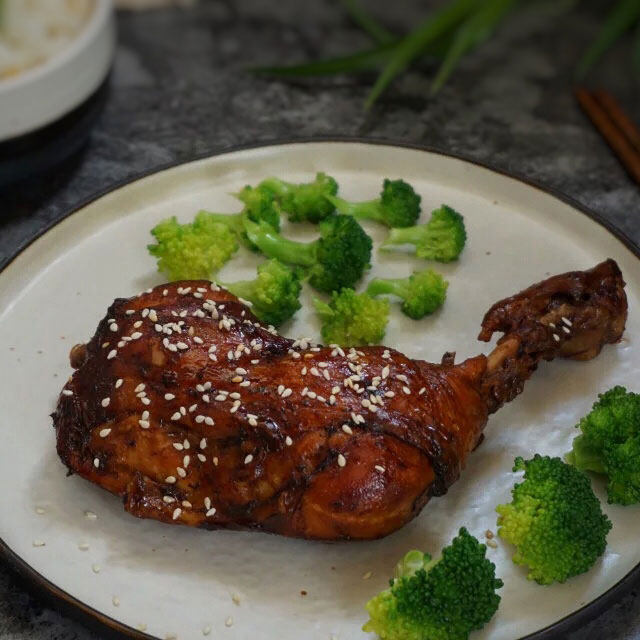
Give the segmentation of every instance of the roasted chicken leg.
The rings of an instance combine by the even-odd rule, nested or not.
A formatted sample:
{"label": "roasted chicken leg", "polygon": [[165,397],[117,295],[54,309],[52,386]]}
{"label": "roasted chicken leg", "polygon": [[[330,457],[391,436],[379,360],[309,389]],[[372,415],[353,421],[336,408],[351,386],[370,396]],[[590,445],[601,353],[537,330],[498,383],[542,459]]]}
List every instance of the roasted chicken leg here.
{"label": "roasted chicken leg", "polygon": [[628,311],[623,278],[617,264],[610,259],[587,271],[554,276],[494,305],[484,317],[480,339],[487,341],[495,331],[504,333],[493,352],[454,365],[454,354],[446,353],[440,365],[414,360],[385,347],[350,348],[314,346],[303,340],[289,340],[259,325],[246,303],[205,280],[162,285],[133,298],[114,301],[89,344],[73,347],[70,360],[76,371],[64,387],[53,415],[59,456],[71,471],[122,497],[125,509],[135,516],[200,527],[254,529],[291,536],[324,540],[381,538],[402,526],[418,513],[431,497],[442,495],[458,477],[469,453],[479,444],[488,415],[518,395],[539,361],[561,357],[585,360],[596,356],[604,344],[621,340]]}

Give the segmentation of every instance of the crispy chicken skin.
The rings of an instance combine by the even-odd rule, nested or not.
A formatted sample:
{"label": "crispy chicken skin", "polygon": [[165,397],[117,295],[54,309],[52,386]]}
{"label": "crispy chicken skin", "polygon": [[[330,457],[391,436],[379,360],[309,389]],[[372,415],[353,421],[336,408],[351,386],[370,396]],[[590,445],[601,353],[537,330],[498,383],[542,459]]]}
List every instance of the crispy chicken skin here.
{"label": "crispy chicken skin", "polygon": [[385,347],[358,348],[318,347],[284,338],[260,326],[244,302],[204,280],[162,285],[131,299],[116,299],[89,343],[72,348],[71,363],[76,370],[63,389],[53,416],[59,456],[71,471],[122,497],[125,509],[135,516],[200,527],[254,529],[290,536],[325,540],[382,538],[416,516],[432,495],[442,495],[458,477],[469,453],[479,444],[489,414],[517,395],[541,359],[594,357],[605,343],[619,341],[624,329],[627,307],[622,276],[615,262],[608,260],[591,270],[557,275],[493,306],[484,319],[480,339],[488,340],[495,331],[505,332],[494,351],[454,365],[454,353],[445,354],[441,365],[414,360]]}

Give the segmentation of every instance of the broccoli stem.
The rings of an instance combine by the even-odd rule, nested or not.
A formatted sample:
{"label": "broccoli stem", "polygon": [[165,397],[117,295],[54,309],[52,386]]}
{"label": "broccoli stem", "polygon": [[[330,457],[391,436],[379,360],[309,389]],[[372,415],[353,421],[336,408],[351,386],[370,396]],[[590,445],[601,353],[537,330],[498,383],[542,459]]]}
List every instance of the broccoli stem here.
{"label": "broccoli stem", "polygon": [[283,237],[267,225],[259,225],[245,218],[244,221],[244,227],[251,242],[259,248],[262,253],[271,258],[275,258],[287,264],[292,264],[307,267],[313,266],[316,262],[316,241],[308,244],[292,241]]}
{"label": "broccoli stem", "polygon": [[267,178],[261,181],[260,186],[261,187],[273,192],[278,198],[282,198],[290,193],[298,187],[298,185],[272,177],[273,178]]}
{"label": "broccoli stem", "polygon": [[421,225],[401,228],[392,228],[387,238],[381,248],[384,248],[391,245],[416,244],[417,239],[416,236],[423,230]]}
{"label": "broccoli stem", "polygon": [[360,219],[364,218],[382,222],[384,222],[384,212],[379,199],[359,202],[350,202],[336,196],[325,196],[336,208],[339,213],[352,216]]}
{"label": "broccoli stem", "polygon": [[384,294],[390,294],[395,295],[403,299],[406,298],[407,292],[407,278],[403,279],[374,279],[368,284],[366,292],[373,297]]}
{"label": "broccoli stem", "polygon": [[237,281],[230,283],[221,283],[224,288],[225,288],[234,295],[240,298],[251,301],[256,293],[256,280],[245,280],[243,281]]}

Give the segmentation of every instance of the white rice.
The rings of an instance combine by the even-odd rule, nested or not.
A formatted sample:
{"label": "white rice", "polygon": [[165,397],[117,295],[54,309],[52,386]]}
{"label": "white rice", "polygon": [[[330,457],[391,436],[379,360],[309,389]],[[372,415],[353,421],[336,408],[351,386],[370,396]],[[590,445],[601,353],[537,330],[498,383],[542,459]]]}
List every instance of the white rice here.
{"label": "white rice", "polygon": [[0,80],[19,74],[25,70],[43,63],[69,45],[82,29],[92,12],[96,0],[0,0]]}

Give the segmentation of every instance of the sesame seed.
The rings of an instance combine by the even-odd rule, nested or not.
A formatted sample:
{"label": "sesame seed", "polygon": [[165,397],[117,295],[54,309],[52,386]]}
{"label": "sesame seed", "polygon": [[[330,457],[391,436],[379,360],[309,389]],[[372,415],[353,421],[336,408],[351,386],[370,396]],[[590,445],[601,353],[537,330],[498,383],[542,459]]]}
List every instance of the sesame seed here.
{"label": "sesame seed", "polygon": [[112,602],[115,607],[117,607],[120,605],[120,601],[118,597],[113,595]]}
{"label": "sesame seed", "polygon": [[219,394],[214,397],[215,402],[216,401],[225,401],[227,398],[228,397],[222,394]]}
{"label": "sesame seed", "polygon": [[235,383],[239,383],[243,381],[243,380],[242,376],[234,376],[231,380],[231,382]]}
{"label": "sesame seed", "polygon": [[182,449],[184,448],[182,443],[173,443],[173,446],[176,450],[180,451],[184,450]]}
{"label": "sesame seed", "polygon": [[281,393],[282,398],[284,398],[288,397],[292,395],[292,390],[291,388],[287,388]]}
{"label": "sesame seed", "polygon": [[254,417],[250,417],[249,416],[248,421],[250,425],[255,427],[258,424],[256,419]]}
{"label": "sesame seed", "polygon": [[85,518],[86,518],[93,521],[97,520],[97,515],[93,512],[89,510],[86,510],[84,513]]}
{"label": "sesame seed", "polygon": [[113,349],[108,353],[107,358],[107,359],[111,359],[115,358],[117,354],[117,350],[115,349]]}
{"label": "sesame seed", "polygon": [[217,511],[216,508],[212,508],[208,509],[205,515],[207,517],[212,517],[216,512]]}
{"label": "sesame seed", "polygon": [[213,462],[215,466],[218,466],[218,457],[213,457]]}
{"label": "sesame seed", "polygon": [[199,461],[201,462],[205,462],[206,460],[206,456],[200,453],[198,453],[197,456]]}
{"label": "sesame seed", "polygon": [[573,323],[566,317],[564,316],[562,316],[562,320],[567,326],[571,327]]}
{"label": "sesame seed", "polygon": [[111,428],[104,428],[99,432],[99,436],[102,438],[106,438],[111,432]]}
{"label": "sesame seed", "polygon": [[78,544],[78,549],[81,551],[85,551],[89,550],[90,547],[88,543],[84,542],[82,542]]}
{"label": "sesame seed", "polygon": [[248,372],[244,368],[238,367],[235,371],[236,373],[242,375],[246,375]]}
{"label": "sesame seed", "polygon": [[148,429],[150,426],[150,422],[147,420],[142,419],[137,421],[140,427],[144,429]]}
{"label": "sesame seed", "polygon": [[145,397],[141,397],[140,399],[142,403],[146,406],[148,406],[151,402],[151,400],[149,398]]}
{"label": "sesame seed", "polygon": [[165,478],[165,482],[169,484],[173,484],[176,483],[176,478],[173,476],[168,476]]}
{"label": "sesame seed", "polygon": [[385,472],[385,468],[383,466],[379,465],[375,465],[375,467],[374,467],[378,472],[383,473]]}
{"label": "sesame seed", "polygon": [[176,345],[177,348],[181,350],[185,350],[189,348],[189,347],[186,343],[182,342],[177,342]]}
{"label": "sesame seed", "polygon": [[181,478],[185,478],[187,474],[186,473],[185,469],[181,467],[177,467],[176,469],[179,477]]}
{"label": "sesame seed", "polygon": [[99,468],[100,464],[100,462],[98,458],[94,458],[94,459],[93,463],[95,468]]}
{"label": "sesame seed", "polygon": [[111,324],[110,327],[109,327],[112,332],[117,332],[118,330],[118,326],[115,322]]}
{"label": "sesame seed", "polygon": [[178,411],[171,416],[171,420],[174,421],[176,421],[180,419],[181,417],[181,413]]}
{"label": "sesame seed", "polygon": [[[144,308],[141,314],[143,318],[146,318],[149,314],[149,310],[148,308]],[[147,293],[150,293],[150,290],[148,290]]]}
{"label": "sesame seed", "polygon": [[189,450],[190,448],[190,443],[187,438],[183,442],[183,446],[185,450]]}
{"label": "sesame seed", "polygon": [[101,568],[100,565],[96,564],[93,564],[92,567],[92,571],[96,574],[100,573]]}
{"label": "sesame seed", "polygon": [[426,391],[426,387],[422,387],[419,391],[419,395],[423,395]]}
{"label": "sesame seed", "polygon": [[570,329],[568,328],[563,326],[562,328],[564,332],[568,334],[570,333]]}
{"label": "sesame seed", "polygon": [[182,509],[178,507],[175,509],[174,510],[172,516],[172,518],[174,521],[178,519],[182,513]]}
{"label": "sesame seed", "polygon": [[136,340],[140,338],[143,334],[140,332],[135,332],[131,334],[131,338],[134,340]]}
{"label": "sesame seed", "polygon": [[134,328],[138,328],[143,325],[142,320],[137,320],[133,325]]}
{"label": "sesame seed", "polygon": [[133,315],[135,312],[135,310],[131,309],[129,309],[125,311],[126,316],[127,315]]}
{"label": "sesame seed", "polygon": [[63,395],[67,396],[71,396],[73,395],[73,391],[66,389],[65,388],[62,392]]}
{"label": "sesame seed", "polygon": [[109,406],[110,402],[110,397],[104,397],[101,402],[101,406],[105,408]]}
{"label": "sesame seed", "polygon": [[211,632],[211,626],[208,625],[204,627],[203,626],[202,633],[204,636],[208,636]]}
{"label": "sesame seed", "polygon": [[164,396],[165,400],[171,400],[175,399],[175,395],[171,393],[166,393]]}
{"label": "sesame seed", "polygon": [[167,504],[170,504],[175,502],[176,501],[174,497],[168,495],[164,495],[166,496],[163,496],[163,502]]}
{"label": "sesame seed", "polygon": [[335,395],[331,394],[329,398],[329,404],[331,405],[335,405],[336,401],[336,399]]}
{"label": "sesame seed", "polygon": [[282,394],[285,389],[284,385],[280,384],[277,388],[277,392],[280,396]]}
{"label": "sesame seed", "polygon": [[251,463],[253,459],[253,455],[251,454],[249,454],[245,457],[244,462],[245,465]]}
{"label": "sesame seed", "polygon": [[207,403],[211,402],[210,401],[210,396],[207,394],[203,394],[202,396],[202,400]]}
{"label": "sesame seed", "polygon": [[183,459],[183,465],[186,469],[189,466],[190,462],[190,457],[189,455],[185,455]]}
{"label": "sesame seed", "polygon": [[225,626],[227,627],[231,627],[233,624],[233,618],[229,616],[225,621]]}
{"label": "sesame seed", "polygon": [[495,549],[499,546],[498,545],[496,541],[492,539],[488,539],[486,542],[487,546],[491,547],[491,548]]}
{"label": "sesame seed", "polygon": [[32,546],[35,547],[44,547],[46,544],[43,540],[35,539],[32,542]]}
{"label": "sesame seed", "polygon": [[245,387],[247,387],[251,385],[251,382],[248,380],[244,380],[246,381],[241,382],[239,386],[247,388]]}
{"label": "sesame seed", "polygon": [[199,444],[200,448],[204,450],[207,446],[207,442],[206,438],[202,438]]}
{"label": "sesame seed", "polygon": [[35,510],[36,514],[41,515],[42,515],[46,512],[45,511],[42,507],[36,507]]}
{"label": "sesame seed", "polygon": [[186,508],[192,508],[192,503],[187,500],[183,500],[181,503],[182,506]]}
{"label": "sesame seed", "polygon": [[207,426],[212,426],[214,425],[214,421],[210,416],[206,416],[204,421]]}
{"label": "sesame seed", "polygon": [[329,371],[325,369],[324,371],[323,369],[323,375],[326,380],[330,380],[330,378]]}
{"label": "sesame seed", "polygon": [[215,362],[217,362],[217,356],[213,353],[209,353],[208,355],[209,359]]}
{"label": "sesame seed", "polygon": [[549,322],[548,325],[549,326],[552,328],[556,328],[556,324],[552,322]]}
{"label": "sesame seed", "polygon": [[554,333],[553,336],[554,340],[557,342],[561,341],[560,340],[560,336]]}
{"label": "sesame seed", "polygon": [[337,460],[339,467],[345,467],[346,463],[346,459],[344,455],[343,454],[339,454]]}
{"label": "sesame seed", "polygon": [[292,437],[288,436],[285,438],[285,442],[286,446],[291,446],[293,443]]}
{"label": "sesame seed", "polygon": [[395,396],[395,393],[392,391],[388,391],[384,393],[385,397],[391,398]]}
{"label": "sesame seed", "polygon": [[363,580],[367,580],[371,578],[373,574],[371,573],[373,572],[369,571],[364,574],[363,574],[362,578]]}
{"label": "sesame seed", "polygon": [[195,422],[199,424],[205,421],[205,416],[203,415],[197,415],[195,418]]}
{"label": "sesame seed", "polygon": [[411,390],[409,387],[405,386],[402,387],[403,392],[407,395],[411,395]]}
{"label": "sesame seed", "polygon": [[158,319],[156,311],[152,309],[151,311],[150,309],[148,316],[150,320],[151,321],[155,323],[159,320]]}
{"label": "sesame seed", "polygon": [[307,394],[307,396],[313,399],[314,399],[318,396],[317,395],[316,393],[312,391],[308,391]]}
{"label": "sesame seed", "polygon": [[342,431],[348,435],[353,435],[353,432],[351,428],[348,424],[343,424],[341,428],[342,428]]}
{"label": "sesame seed", "polygon": [[385,379],[388,377],[390,371],[390,367],[387,365],[382,369],[381,376],[384,380]]}
{"label": "sesame seed", "polygon": [[319,377],[322,375],[316,367],[312,367],[310,370],[310,373],[315,376]]}

